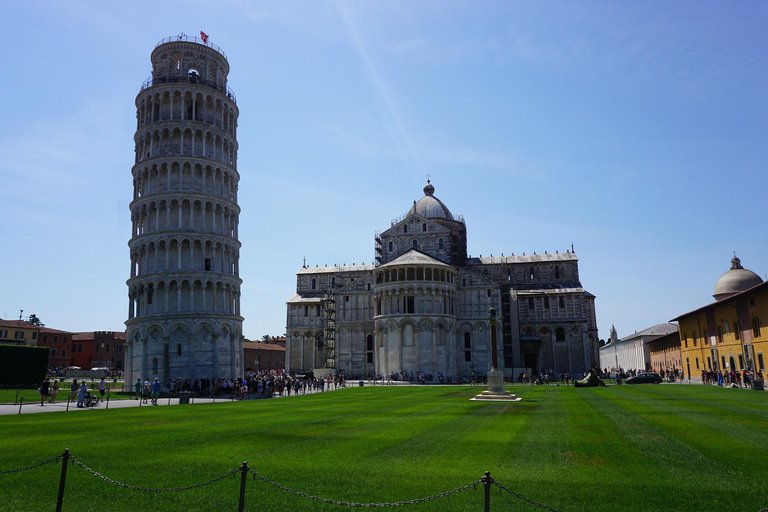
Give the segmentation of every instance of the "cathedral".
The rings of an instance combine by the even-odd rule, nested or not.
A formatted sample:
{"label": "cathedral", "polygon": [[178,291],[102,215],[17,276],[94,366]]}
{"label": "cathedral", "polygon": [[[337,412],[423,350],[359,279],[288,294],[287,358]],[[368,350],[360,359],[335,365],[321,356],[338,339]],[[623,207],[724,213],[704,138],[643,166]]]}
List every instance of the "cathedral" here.
{"label": "cathedral", "polygon": [[580,374],[598,363],[598,334],[593,296],[582,287],[578,271],[578,259],[572,248],[564,253],[474,257],[467,255],[467,231],[463,217],[453,215],[447,206],[435,196],[435,188],[428,179],[423,197],[385,231],[375,233],[375,265],[302,267],[298,272],[296,293],[287,301],[286,370],[344,374],[348,379],[402,372],[441,374],[447,379],[468,378],[472,373],[485,374],[491,367],[489,308],[497,309],[498,368],[508,376],[517,377],[522,371]]}

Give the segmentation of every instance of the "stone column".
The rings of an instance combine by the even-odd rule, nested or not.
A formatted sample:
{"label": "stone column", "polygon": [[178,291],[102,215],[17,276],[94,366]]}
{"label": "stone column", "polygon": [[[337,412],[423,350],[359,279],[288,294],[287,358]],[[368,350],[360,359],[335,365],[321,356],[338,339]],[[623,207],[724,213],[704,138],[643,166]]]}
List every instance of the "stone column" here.
{"label": "stone column", "polygon": [[189,377],[192,382],[197,376],[195,356],[195,334],[188,334],[188,344],[190,355],[190,361],[189,365],[190,371]]}
{"label": "stone column", "polygon": [[161,385],[166,386],[170,379],[169,356],[169,336],[164,336],[162,338],[163,346],[162,373],[162,377]]}
{"label": "stone column", "polygon": [[131,341],[127,340],[124,346],[125,350],[124,358],[125,356],[124,375],[124,382],[123,391],[131,391],[131,387],[133,384],[133,345]]}
{"label": "stone column", "polygon": [[141,346],[141,368],[140,377],[142,381],[146,380],[148,375],[147,370],[147,337],[143,337],[139,339]]}

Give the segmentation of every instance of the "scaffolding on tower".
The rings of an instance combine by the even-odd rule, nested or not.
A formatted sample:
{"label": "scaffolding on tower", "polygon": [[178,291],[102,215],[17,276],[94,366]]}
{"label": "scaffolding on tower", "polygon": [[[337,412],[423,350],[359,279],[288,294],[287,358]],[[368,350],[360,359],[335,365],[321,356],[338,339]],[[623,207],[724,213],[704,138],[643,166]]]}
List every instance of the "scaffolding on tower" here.
{"label": "scaffolding on tower", "polygon": [[336,322],[336,314],[335,295],[332,286],[325,293],[322,303],[324,313],[323,322],[324,329],[322,338],[318,348],[321,353],[321,359],[325,369],[335,369],[335,344]]}

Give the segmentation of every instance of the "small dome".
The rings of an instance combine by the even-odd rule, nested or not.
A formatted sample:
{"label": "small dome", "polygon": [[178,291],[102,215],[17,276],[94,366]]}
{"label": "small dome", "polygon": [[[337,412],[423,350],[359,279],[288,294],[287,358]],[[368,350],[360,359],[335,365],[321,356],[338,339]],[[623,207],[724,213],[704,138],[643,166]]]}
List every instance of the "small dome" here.
{"label": "small dome", "polygon": [[429,218],[441,218],[450,220],[454,220],[452,214],[445,204],[433,195],[435,189],[429,179],[423,190],[425,196],[418,201],[414,203],[413,207],[409,210],[408,215],[416,214],[422,217]]}
{"label": "small dome", "polygon": [[724,299],[762,283],[762,279],[752,271],[743,268],[738,257],[735,256],[731,261],[731,269],[722,275],[718,280],[716,284],[713,296],[718,301]]}

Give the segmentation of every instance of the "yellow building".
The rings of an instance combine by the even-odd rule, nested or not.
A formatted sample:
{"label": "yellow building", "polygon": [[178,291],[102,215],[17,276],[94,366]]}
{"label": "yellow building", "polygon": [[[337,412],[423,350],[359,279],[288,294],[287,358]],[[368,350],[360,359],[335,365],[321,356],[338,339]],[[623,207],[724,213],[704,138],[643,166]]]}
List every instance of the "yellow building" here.
{"label": "yellow building", "polygon": [[0,344],[11,344],[33,346],[37,346],[40,331],[40,327],[22,320],[4,320],[0,319]]}
{"label": "yellow building", "polygon": [[684,371],[694,379],[709,370],[728,372],[735,370],[742,371],[765,372],[765,365],[768,354],[768,283],[763,281],[758,275],[742,267],[739,258],[734,256],[730,270],[721,276],[716,283],[714,296],[715,302],[679,316],[671,321],[678,321],[681,344],[681,358]]}

